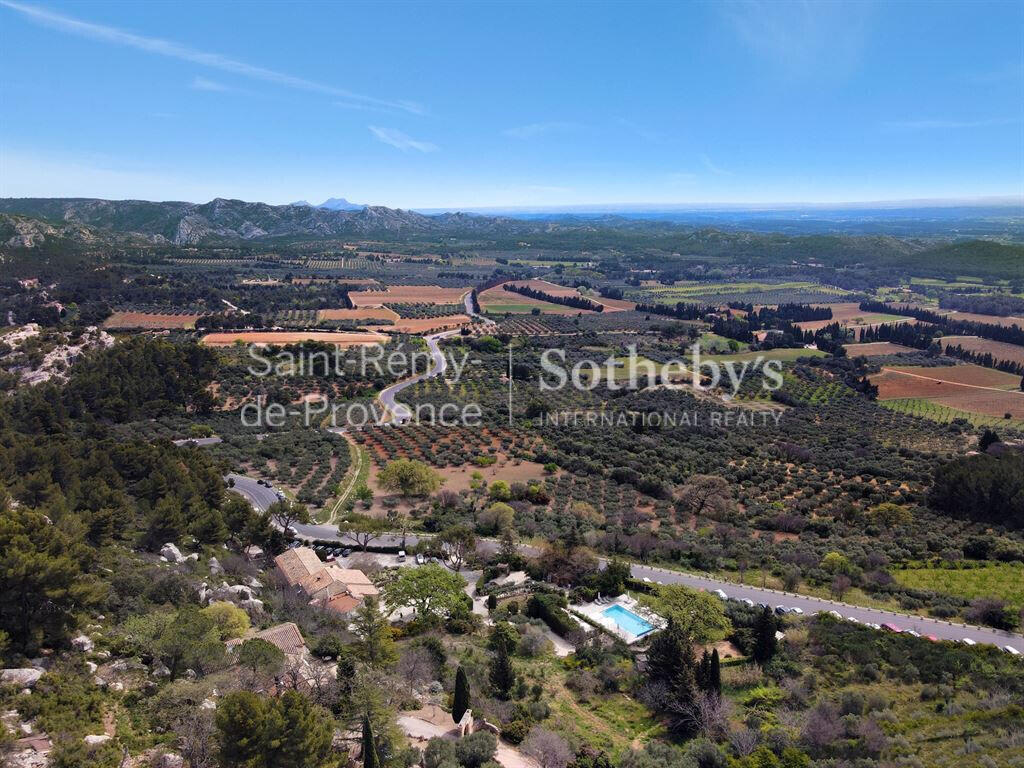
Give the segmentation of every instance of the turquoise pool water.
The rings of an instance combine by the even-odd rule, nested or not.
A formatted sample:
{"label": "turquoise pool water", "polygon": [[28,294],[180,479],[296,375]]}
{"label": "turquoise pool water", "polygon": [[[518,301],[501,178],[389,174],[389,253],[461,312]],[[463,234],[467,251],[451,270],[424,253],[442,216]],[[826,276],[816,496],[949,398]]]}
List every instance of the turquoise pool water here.
{"label": "turquoise pool water", "polygon": [[653,630],[654,626],[638,615],[620,605],[616,604],[609,607],[602,611],[602,615],[612,619],[617,626],[626,631],[638,637],[643,635]]}

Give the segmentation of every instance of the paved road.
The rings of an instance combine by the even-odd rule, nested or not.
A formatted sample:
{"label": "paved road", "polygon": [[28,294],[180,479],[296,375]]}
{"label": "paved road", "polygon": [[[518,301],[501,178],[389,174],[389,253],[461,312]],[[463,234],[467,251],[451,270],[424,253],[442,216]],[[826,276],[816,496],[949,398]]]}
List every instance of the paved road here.
{"label": "paved road", "polygon": [[473,308],[472,297],[472,290],[463,296],[466,314],[475,319],[489,325],[496,325],[495,321],[475,312]]}
{"label": "paved road", "polygon": [[226,476],[228,481],[233,481],[233,489],[247,499],[258,512],[265,512],[274,503],[278,501],[278,497],[272,488],[259,484],[255,479],[242,475],[231,473]]}
{"label": "paved road", "polygon": [[[801,608],[806,615],[824,611],[835,610],[845,618],[855,617],[860,623],[890,624],[905,630],[914,630],[923,636],[931,635],[939,639],[957,641],[967,637],[978,643],[988,643],[1001,647],[1008,644],[1024,652],[1024,636],[989,628],[952,623],[929,618],[858,606],[830,600],[731,582],[706,576],[633,563],[630,570],[634,578],[662,584],[680,584],[707,591],[722,589],[730,599],[748,599],[758,604]],[[235,488],[250,500],[257,509],[265,510],[276,498],[274,492],[251,479],[236,475],[228,475],[235,479]],[[300,538],[334,541],[354,547],[356,542],[338,534],[336,526],[295,523]],[[372,542],[376,546],[399,546],[403,538],[396,535],[385,535]],[[498,543],[491,540],[480,540],[479,547],[482,552],[494,552]],[[422,538],[409,533],[405,538],[406,547],[414,547]],[[533,546],[520,546],[525,555],[536,555],[539,551]]]}
{"label": "paved road", "polygon": [[393,422],[400,424],[411,418],[412,414],[408,407],[395,401],[395,396],[405,389],[425,379],[434,377],[443,373],[447,367],[447,360],[438,344],[440,339],[447,338],[458,334],[460,330],[451,330],[426,336],[425,340],[431,353],[431,366],[429,370],[391,385],[380,392],[378,398],[392,418]]}
{"label": "paved road", "polygon": [[211,436],[213,437],[197,438],[190,438],[175,440],[172,442],[176,445],[180,446],[187,445],[206,446],[220,443],[222,442],[222,438],[218,436]]}

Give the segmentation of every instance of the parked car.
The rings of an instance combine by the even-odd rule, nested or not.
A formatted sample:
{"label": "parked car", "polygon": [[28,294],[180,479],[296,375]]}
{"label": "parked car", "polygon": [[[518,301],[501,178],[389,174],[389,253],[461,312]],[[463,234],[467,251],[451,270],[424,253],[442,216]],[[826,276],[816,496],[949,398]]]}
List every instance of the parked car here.
{"label": "parked car", "polygon": [[970,646],[974,646],[978,643],[972,639],[972,638],[966,637],[960,640],[961,643]]}
{"label": "parked car", "polygon": [[916,638],[920,638],[922,636],[916,631],[911,629],[906,631],[905,634],[909,635]]}
{"label": "parked car", "polygon": [[1010,645],[1006,645],[1001,649],[1005,652],[1015,656],[1022,656],[1021,652],[1014,647]]}
{"label": "parked car", "polygon": [[746,598],[742,600],[742,602],[749,607],[754,607],[755,604],[754,601],[748,598]]}
{"label": "parked car", "polygon": [[723,601],[728,599],[727,593],[720,589],[716,589],[712,592]]}
{"label": "parked car", "polygon": [[417,565],[421,565],[425,564],[426,560],[425,556],[421,553],[417,553],[415,557],[415,561]]}
{"label": "parked car", "polygon": [[777,605],[774,610],[775,614],[780,616],[784,615],[788,613],[788,609],[781,605]]}
{"label": "parked car", "polygon": [[895,633],[900,633],[904,631],[901,628],[895,625],[889,623],[881,624],[881,628],[887,631]]}
{"label": "parked car", "polygon": [[400,550],[397,555],[397,558],[398,562],[404,562],[406,559],[406,554],[405,550]]}
{"label": "parked car", "polygon": [[341,555],[344,558],[348,558],[351,554],[351,550],[350,548],[346,548],[342,550]]}
{"label": "parked car", "polygon": [[793,607],[789,609],[791,613],[795,614],[796,615],[803,615],[804,613],[803,609],[799,607]]}

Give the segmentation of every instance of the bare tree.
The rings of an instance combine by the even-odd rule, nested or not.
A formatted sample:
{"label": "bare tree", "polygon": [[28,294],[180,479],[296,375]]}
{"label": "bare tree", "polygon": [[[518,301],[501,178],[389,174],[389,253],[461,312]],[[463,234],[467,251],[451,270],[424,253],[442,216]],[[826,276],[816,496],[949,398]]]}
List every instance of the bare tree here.
{"label": "bare tree", "polygon": [[434,657],[423,646],[413,646],[403,650],[395,670],[396,676],[412,689],[418,688],[436,679],[437,667]]}
{"label": "bare tree", "polygon": [[851,579],[846,574],[837,574],[834,578],[831,585],[831,593],[841,600],[846,592],[852,585]]}
{"label": "bare tree", "polygon": [[731,509],[732,499],[728,483],[724,478],[714,475],[702,475],[698,474],[690,477],[679,493],[679,501],[689,512],[696,516],[705,516],[715,518],[721,517]]}
{"label": "bare tree", "polygon": [[753,753],[757,748],[760,742],[760,736],[757,731],[748,728],[741,731],[736,731],[729,736],[730,745],[739,757],[744,757]]}
{"label": "bare tree", "polygon": [[727,698],[703,692],[696,696],[692,702],[685,706],[683,716],[693,725],[694,729],[711,739],[717,741],[723,739],[728,736],[730,730],[729,721],[733,708],[732,704]]}
{"label": "bare tree", "polygon": [[827,748],[840,738],[844,732],[844,728],[839,716],[838,711],[834,705],[829,703],[822,703],[809,712],[804,724],[801,734],[801,740],[815,751],[821,751]]}
{"label": "bare tree", "polygon": [[535,725],[528,734],[522,745],[522,751],[540,764],[541,768],[565,768],[574,757],[574,753],[565,739],[553,732]]}
{"label": "bare tree", "polygon": [[196,708],[178,723],[175,729],[178,740],[178,749],[189,768],[212,768],[216,763],[216,736],[212,711],[200,708]]}

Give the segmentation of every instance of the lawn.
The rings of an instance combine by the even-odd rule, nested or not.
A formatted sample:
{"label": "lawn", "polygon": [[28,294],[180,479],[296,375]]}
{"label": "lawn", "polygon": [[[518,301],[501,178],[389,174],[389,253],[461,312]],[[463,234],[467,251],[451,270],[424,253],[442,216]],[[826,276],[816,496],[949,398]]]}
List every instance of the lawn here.
{"label": "lawn", "polygon": [[912,588],[924,589],[969,599],[980,597],[995,597],[1006,601],[1017,608],[1024,607],[1024,565],[1017,563],[994,563],[975,568],[920,568],[897,570],[892,574],[899,583]]}

